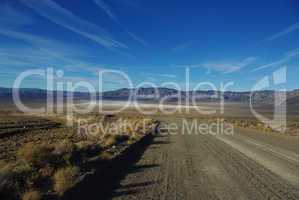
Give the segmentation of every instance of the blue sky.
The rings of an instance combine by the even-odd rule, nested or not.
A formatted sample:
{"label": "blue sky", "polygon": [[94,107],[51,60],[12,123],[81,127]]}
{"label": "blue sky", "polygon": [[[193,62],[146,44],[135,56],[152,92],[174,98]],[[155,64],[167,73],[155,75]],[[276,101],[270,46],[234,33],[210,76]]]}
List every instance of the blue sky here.
{"label": "blue sky", "polygon": [[[205,1],[193,0],[188,1],[174,0],[170,1],[116,0],[1,0],[0,7],[0,86],[12,87],[15,79],[22,72],[29,69],[45,69],[49,67],[64,71],[64,77],[56,80],[76,82],[81,81],[88,81],[93,84],[97,84],[97,71],[105,69],[120,70],[128,74],[135,86],[144,81],[151,82],[157,85],[167,82],[175,82],[184,88],[186,67],[190,67],[190,84],[191,90],[197,83],[208,81],[219,87],[220,83],[235,82],[229,89],[241,91],[250,90],[257,81],[283,66],[287,66],[287,78],[286,89],[292,89],[299,88],[298,76],[299,70],[299,2],[295,0],[289,0],[263,1],[259,0],[245,1]],[[115,75],[107,75],[103,86],[104,90],[109,90],[129,86],[123,79]],[[30,77],[24,81],[21,87],[46,88],[45,80],[38,77]]]}

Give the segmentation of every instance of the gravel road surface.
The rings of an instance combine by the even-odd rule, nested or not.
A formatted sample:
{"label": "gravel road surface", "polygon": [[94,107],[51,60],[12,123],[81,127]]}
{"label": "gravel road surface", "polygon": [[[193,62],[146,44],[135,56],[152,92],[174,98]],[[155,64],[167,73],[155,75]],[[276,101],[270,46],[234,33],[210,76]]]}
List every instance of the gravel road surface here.
{"label": "gravel road surface", "polygon": [[287,140],[273,139],[271,135],[261,137],[255,137],[256,133],[251,134],[244,130],[236,128],[234,136],[221,136],[196,134],[196,132],[189,134],[182,134],[182,125],[179,119],[170,119],[163,122],[164,123],[172,122],[176,120],[179,127],[178,135],[162,133],[154,138],[153,142],[145,151],[139,160],[131,166],[131,170],[120,180],[118,186],[113,190],[111,199],[116,200],[137,199],[167,199],[171,200],[178,199],[192,199],[196,200],[201,199],[299,199],[299,153],[288,148]]}

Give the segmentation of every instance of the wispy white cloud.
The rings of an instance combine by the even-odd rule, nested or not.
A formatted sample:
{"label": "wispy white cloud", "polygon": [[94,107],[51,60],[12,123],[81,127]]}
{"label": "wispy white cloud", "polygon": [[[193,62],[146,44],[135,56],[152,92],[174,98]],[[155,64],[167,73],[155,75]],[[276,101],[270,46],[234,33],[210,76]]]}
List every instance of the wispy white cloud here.
{"label": "wispy white cloud", "polygon": [[279,60],[266,64],[259,66],[251,71],[253,72],[257,71],[271,67],[273,67],[285,64],[289,61],[291,61],[293,58],[298,57],[299,57],[299,49],[295,49],[293,50],[288,52]]}
{"label": "wispy white cloud", "polygon": [[[102,65],[87,62],[73,58],[69,58],[62,60],[58,60],[56,56],[51,53],[53,52],[42,51],[32,48],[19,47],[17,48],[0,48],[0,67],[4,72],[0,73],[2,78],[9,78],[12,82],[22,71],[30,69],[45,69],[48,67],[54,68],[56,70],[64,70],[64,77],[56,77],[55,80],[61,82],[65,83],[70,82],[74,84],[82,81],[91,84],[97,88],[99,84],[98,72],[102,70],[108,68],[103,68]],[[104,85],[107,89],[115,87],[118,88],[126,85],[128,83],[123,78],[113,74],[104,74],[104,79],[103,81]],[[30,81],[36,81],[37,84],[32,84],[36,86],[40,84],[40,77],[33,77],[35,76],[29,78]]]}
{"label": "wispy white cloud", "polygon": [[253,63],[256,59],[255,57],[248,57],[239,62],[208,62],[197,65],[196,66],[205,68],[210,71],[211,70],[223,73],[230,73],[234,72],[239,71],[243,68],[248,66]]}
{"label": "wispy white cloud", "polygon": [[[49,51],[43,51],[43,49],[34,48],[32,47],[22,46],[18,46],[16,47],[1,47],[0,50],[0,67],[3,68],[7,67],[7,69],[13,68],[17,68],[21,70],[25,70],[29,68],[35,68],[54,67],[64,69],[66,64],[71,65],[71,63],[66,59],[61,59],[64,57],[63,52],[60,52],[63,56],[59,57],[58,57],[54,55]],[[73,62],[76,62],[75,58],[74,58]],[[79,64],[81,63],[77,63],[75,64]]]}
{"label": "wispy white cloud", "polygon": [[[24,70],[35,68],[43,69],[49,67],[65,71],[65,76],[61,78],[57,78],[56,81],[69,82],[75,83],[80,81],[84,81],[96,86],[98,85],[98,80],[97,75],[100,70],[111,69],[114,67],[87,61],[85,58],[81,59],[82,55],[84,57],[78,49],[85,49],[82,47],[73,47],[52,39],[44,38],[26,33],[20,33],[16,31],[8,30],[0,30],[0,36],[9,37],[29,45],[21,45],[21,42],[16,46],[0,46],[0,68],[3,70],[11,71],[11,69],[16,70],[10,74],[12,78],[16,76]],[[113,74],[105,74],[105,78],[104,81],[105,85],[122,87],[120,86],[127,84],[123,78]]]}
{"label": "wispy white cloud", "polygon": [[12,30],[6,29],[8,30],[0,29],[0,35],[14,39],[22,41],[26,43],[35,45],[44,46],[51,46],[55,47],[59,49],[61,47],[61,43],[57,42],[56,40],[45,38],[31,34],[23,32]]}
{"label": "wispy white cloud", "polygon": [[157,80],[156,78],[158,77],[159,78],[165,78],[170,79],[168,78],[172,79],[177,77],[177,75],[168,73],[160,73],[162,74],[156,73],[144,72],[141,74],[139,75],[146,76],[146,77],[151,79],[154,80],[154,79]]}
{"label": "wispy white cloud", "polygon": [[111,7],[102,0],[93,0],[97,6],[98,5],[112,20],[113,20],[117,22],[118,20],[118,19],[114,14],[112,11]]}
{"label": "wispy white cloud", "polygon": [[129,35],[129,37],[130,35],[132,39],[133,37],[133,39],[141,44],[146,47],[147,47],[151,46],[145,41],[131,32],[127,31],[127,32]]}
{"label": "wispy white cloud", "polygon": [[[97,63],[86,60],[88,49],[84,46],[80,46],[62,42],[57,40],[39,36],[33,34],[17,30],[21,26],[35,24],[35,19],[28,16],[24,13],[9,7],[5,8],[1,7],[0,20],[0,27],[3,26],[6,28],[0,28],[0,37],[5,39],[7,41],[14,40],[18,43],[7,43],[0,45],[0,68],[6,72],[1,73],[1,77],[13,81],[16,76],[23,71],[28,69],[37,68],[43,69],[47,67],[64,70],[66,74],[63,78],[58,78],[57,81],[72,82],[86,81],[94,85],[98,85],[98,79],[96,75],[98,71],[105,69],[103,66]],[[114,85],[114,87],[124,85],[124,80],[120,80],[120,78],[109,75],[106,75],[105,85]],[[28,1],[35,2],[30,0]]]}
{"label": "wispy white cloud", "polygon": [[36,0],[21,0],[23,4],[29,7],[35,11],[35,12],[51,21],[56,24],[68,29],[76,33],[97,43],[105,47],[110,49],[117,48],[127,48],[126,45],[112,38],[112,36],[108,34],[105,30],[96,25],[91,23],[76,16],[68,10],[62,7],[53,1],[51,0],[42,0],[44,1]]}
{"label": "wispy white cloud", "polygon": [[160,74],[157,76],[168,78],[176,78],[177,76],[173,74]]}
{"label": "wispy white cloud", "polygon": [[299,29],[299,22],[297,23],[296,23],[286,28],[286,29],[279,32],[267,38],[266,40],[271,41],[284,36],[295,31],[298,31]]}
{"label": "wispy white cloud", "polygon": [[5,27],[6,30],[8,27],[12,27],[29,25],[33,24],[37,21],[34,18],[26,13],[26,14],[19,10],[17,10],[9,4],[2,4],[0,8],[0,27]]}
{"label": "wispy white cloud", "polygon": [[70,82],[74,84],[74,83],[81,82],[92,83],[92,85],[97,85],[98,80],[97,79],[96,77],[90,78],[91,77],[87,78],[86,78],[78,76],[73,76],[65,75],[67,76],[60,77],[54,76],[54,81],[61,82]]}
{"label": "wispy white cloud", "polygon": [[94,75],[98,75],[99,72],[104,70],[108,70],[110,68],[100,64],[96,64],[84,63],[81,63],[77,64],[67,65],[64,67],[68,70],[66,71],[75,72],[83,72],[81,71],[89,72]]}
{"label": "wispy white cloud", "polygon": [[3,49],[0,49],[0,65],[2,70],[6,68],[10,70],[13,69],[19,68],[20,67],[33,66],[33,64],[30,60],[22,58],[21,58],[18,56],[12,56],[11,54],[7,54],[7,52],[6,50],[4,54],[3,51]]}
{"label": "wispy white cloud", "polygon": [[[50,58],[53,59],[53,58],[62,60],[67,61],[71,61],[71,59],[68,60],[67,56],[71,56],[75,57],[81,54],[80,50],[85,48],[82,47],[78,48],[78,46],[74,46],[69,44],[65,45],[65,44],[56,40],[38,36],[24,32],[20,32],[12,30],[0,30],[0,35],[6,37],[17,40],[26,44],[31,47],[23,47],[21,42],[17,47],[11,46],[7,49],[3,44],[2,48],[5,48],[5,51],[10,52],[8,56],[16,56],[20,58],[25,57],[29,57],[33,55],[35,56],[31,58],[32,61],[36,60],[40,60],[42,58],[50,55]],[[26,51],[23,50],[26,49]]]}
{"label": "wispy white cloud", "polygon": [[105,13],[109,18],[115,22],[124,29],[127,34],[133,39],[137,42],[141,44],[146,47],[150,46],[149,45],[149,44],[135,34],[131,32],[126,30],[126,28],[123,28],[120,23],[117,16],[116,15],[112,10],[111,6],[110,6],[102,0],[93,0],[98,7],[105,12]]}
{"label": "wispy white cloud", "polygon": [[109,66],[93,62],[90,62],[85,59],[88,51],[84,46],[75,46],[70,44],[66,44],[56,40],[48,38],[42,37],[27,33],[23,32],[23,33],[17,31],[11,30],[0,30],[0,36],[2,36],[13,39],[19,41],[18,45],[2,45],[0,48],[0,67],[18,67],[21,69],[25,69],[29,67],[33,68],[36,67],[53,67],[67,71],[76,73],[85,72],[95,75],[99,71],[105,69],[113,69]]}
{"label": "wispy white cloud", "polygon": [[[0,49],[0,63],[1,67],[19,67],[17,68],[33,67],[40,64],[45,65],[52,63],[58,59],[53,59],[53,57],[48,55],[39,48],[37,47],[40,45],[48,48],[48,44],[55,45],[55,41],[52,42],[42,38],[28,34],[16,32],[17,31],[4,30],[0,30],[0,36],[8,37],[16,40],[19,42],[18,45],[2,45]],[[59,44],[58,47],[62,47]],[[61,51],[62,49],[58,50]]]}
{"label": "wispy white cloud", "polygon": [[85,56],[85,48],[81,46],[74,46],[70,44],[65,44],[56,40],[51,39],[38,36],[23,32],[23,33],[17,31],[11,30],[0,30],[0,36],[11,38],[20,42],[16,46],[12,45],[2,45],[0,49],[0,66],[27,67],[50,66],[54,67],[54,66],[67,69],[72,66],[90,66],[91,64],[85,61],[80,59]]}

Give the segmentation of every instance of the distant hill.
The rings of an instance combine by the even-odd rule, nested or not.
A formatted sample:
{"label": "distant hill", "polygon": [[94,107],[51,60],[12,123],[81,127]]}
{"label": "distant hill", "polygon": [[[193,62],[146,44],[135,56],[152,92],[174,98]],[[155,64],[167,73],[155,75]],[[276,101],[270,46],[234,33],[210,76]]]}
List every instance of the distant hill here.
{"label": "distant hill", "polygon": [[[129,99],[131,93],[131,98],[134,98],[138,100],[147,100],[151,101],[154,100],[167,99],[167,101],[176,101],[180,98],[181,100],[185,100],[189,95],[189,99],[193,99],[197,101],[201,101],[205,102],[210,101],[219,101],[221,96],[221,92],[217,91],[209,90],[191,91],[185,92],[187,91],[179,91],[174,89],[164,88],[156,88],[158,89],[150,88],[131,89],[123,88],[125,89],[120,89],[113,91],[105,92],[101,94],[103,99]],[[254,104],[258,104],[263,105],[272,104],[274,103],[275,91],[271,90],[265,90],[263,91],[257,91],[252,94],[252,100]],[[249,102],[251,93],[247,91],[243,92],[226,91],[223,93],[223,97],[226,102]],[[299,90],[287,91],[287,99],[298,97],[299,99]]]}
{"label": "distant hill", "polygon": [[[184,101],[189,95],[189,99],[193,99],[197,101],[201,101],[205,102],[210,101],[219,101],[221,92],[217,91],[210,90],[202,91],[204,90],[196,91],[179,91],[175,89],[165,88],[146,88],[132,89],[125,88],[96,94],[96,98],[101,98],[105,100],[126,100],[130,98],[135,99],[141,101],[157,101],[163,99],[168,102],[176,102],[179,98]],[[21,100],[42,101],[46,99],[48,91],[40,89],[19,89]],[[275,91],[269,90],[259,91],[254,92],[253,97],[253,102],[260,105],[273,104]],[[250,92],[242,92],[226,91],[223,95],[225,102],[249,102],[250,96]],[[299,90],[296,90],[287,92],[288,104],[299,104]],[[13,89],[9,88],[4,88],[0,87],[0,100],[11,101],[12,99],[12,93]],[[75,100],[84,100],[89,99],[89,94],[85,92],[76,92],[72,93],[68,92],[62,92],[62,94],[65,98],[69,93],[73,95]],[[55,99],[58,94],[58,91],[54,91],[53,95]]]}
{"label": "distant hill", "polygon": [[[46,100],[47,96],[47,94],[51,94],[51,92],[47,91],[48,90],[29,88],[20,88],[19,91],[19,95],[22,101],[42,101]],[[0,87],[0,101],[12,101],[13,99],[13,90],[15,89],[10,88],[6,88]],[[70,92],[61,92],[62,96],[66,97],[68,93],[73,95],[75,99],[87,99],[89,98],[89,94],[88,93],[80,92],[69,93]],[[55,98],[57,97],[59,92],[57,91],[53,91],[53,97]]]}
{"label": "distant hill", "polygon": [[289,100],[288,98],[286,102],[287,108],[287,112],[290,113],[299,114],[299,94],[298,96],[294,96],[289,98]]}
{"label": "distant hill", "polygon": [[289,98],[287,101],[287,103],[288,105],[297,106],[299,107],[299,96],[294,96],[296,97]]}

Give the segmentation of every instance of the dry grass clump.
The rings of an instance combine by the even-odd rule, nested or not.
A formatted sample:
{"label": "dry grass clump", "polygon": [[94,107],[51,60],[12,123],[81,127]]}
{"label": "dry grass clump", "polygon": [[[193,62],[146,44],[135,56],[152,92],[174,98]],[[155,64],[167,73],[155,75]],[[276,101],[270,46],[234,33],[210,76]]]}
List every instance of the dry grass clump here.
{"label": "dry grass clump", "polygon": [[18,150],[17,155],[18,160],[23,160],[28,163],[28,164],[34,168],[38,169],[42,169],[49,166],[55,169],[64,165],[68,165],[73,163],[75,160],[76,155],[77,151],[77,146],[72,142],[67,140],[63,140],[63,141],[55,145],[40,144],[28,143],[26,144]]}
{"label": "dry grass clump", "polygon": [[61,158],[62,158],[64,163],[69,164],[73,164],[71,163],[75,162],[77,150],[77,146],[72,142],[68,140],[63,140],[63,141],[57,144],[54,149],[54,154],[55,154]]}
{"label": "dry grass clump", "polygon": [[119,135],[113,134],[106,134],[103,139],[102,145],[104,146],[102,147],[108,148],[110,147],[126,141],[130,138],[129,137],[128,135],[121,135],[117,134]]}
{"label": "dry grass clump", "polygon": [[102,144],[103,142],[103,147],[107,148],[112,146],[116,144],[117,142],[116,135],[108,134],[107,133],[104,137],[103,141]]}
{"label": "dry grass clump", "polygon": [[[37,200],[42,199],[42,194],[46,192],[51,191],[61,196],[68,190],[73,187],[76,183],[80,174],[80,167],[96,158],[104,160],[111,160],[115,154],[122,152],[120,147],[132,144],[143,136],[145,132],[149,130],[151,125],[153,124],[151,120],[145,120],[141,117],[127,118],[123,121],[115,117],[111,117],[107,116],[101,123],[105,123],[105,134],[100,131],[98,135],[91,137],[80,137],[80,135],[73,135],[67,136],[64,134],[55,136],[55,138],[49,138],[49,141],[43,140],[45,143],[39,144],[32,142],[26,144],[19,149],[16,154],[16,160],[5,163],[0,160],[0,193],[7,195],[7,199]],[[57,143],[53,144],[56,141],[62,141]],[[34,139],[30,141],[38,141]]]}
{"label": "dry grass clump", "polygon": [[13,163],[8,163],[0,168],[0,192],[1,194],[9,196],[13,194],[14,198],[19,198],[19,196],[22,192],[23,190],[27,188],[30,183],[30,181],[37,177],[33,176],[35,174],[33,170],[27,163],[23,162],[17,162]]}
{"label": "dry grass clump", "polygon": [[130,135],[131,140],[134,140],[135,141],[141,138],[143,135],[142,133],[135,132]]}
{"label": "dry grass clump", "polygon": [[[14,194],[17,199],[21,198],[27,200],[36,200],[40,199],[40,194],[35,190],[46,183],[48,189],[52,189],[60,195],[62,195],[65,191],[73,186],[79,173],[79,167],[64,167],[71,163],[73,155],[76,150],[76,146],[70,142],[64,141],[54,147],[46,145],[34,145],[32,142],[25,145],[18,151],[17,156],[18,160],[15,162],[9,163],[5,165],[1,163],[0,176],[0,192],[9,195],[7,196]],[[54,180],[54,185],[50,184],[52,179]]]}
{"label": "dry grass clump", "polygon": [[22,200],[41,200],[42,198],[42,196],[39,191],[27,191],[29,192],[25,192],[22,196]]}
{"label": "dry grass clump", "polygon": [[[236,126],[244,128],[250,128],[265,132],[270,133],[278,133],[277,130],[274,129],[268,125],[255,119],[230,119],[228,121]],[[296,135],[296,133],[299,133],[299,128],[298,122],[288,122],[287,124],[287,128],[286,133],[290,134],[291,135]]]}
{"label": "dry grass clump", "polygon": [[200,119],[204,122],[213,123],[226,123],[231,124],[236,127],[244,128],[248,128],[257,130],[265,132],[276,132],[272,128],[261,122],[255,119],[251,118],[240,118],[242,119],[236,118],[232,118],[228,117],[224,119],[223,118],[219,119],[220,118],[202,118]]}
{"label": "dry grass clump", "polygon": [[100,158],[103,160],[110,160],[113,156],[110,152],[104,151],[100,153]]}
{"label": "dry grass clump", "polygon": [[47,164],[52,160],[54,159],[52,154],[53,148],[52,146],[40,144],[28,143],[26,144],[18,150],[17,154],[17,158],[25,161],[29,164],[34,167],[41,167]]}
{"label": "dry grass clump", "polygon": [[98,155],[98,153],[100,153],[102,149],[101,146],[98,141],[82,141],[75,143],[77,151],[76,157],[78,161],[79,158],[81,161],[86,159],[86,158]]}
{"label": "dry grass clump", "polygon": [[248,119],[229,119],[228,122],[233,124],[234,125],[238,127],[246,128],[250,128],[258,130],[265,132],[274,132],[274,130],[270,127],[261,122],[257,121],[258,120]]}
{"label": "dry grass clump", "polygon": [[61,169],[57,170],[57,171],[54,175],[54,191],[56,191],[59,195],[63,195],[65,191],[66,191],[75,185],[77,179],[79,175],[79,168],[74,166],[68,166],[68,167]]}
{"label": "dry grass clump", "polygon": [[108,129],[107,133],[103,136],[102,140],[102,144],[104,148],[107,148],[118,145],[118,144],[126,142],[129,146],[138,140],[150,130],[152,129],[155,123],[153,119],[141,117],[136,117],[134,118],[129,118],[122,120],[117,121],[115,122],[117,123],[110,127],[112,129]]}
{"label": "dry grass clump", "polygon": [[0,160],[0,173],[3,167],[4,168],[7,164],[8,163],[2,160]]}

